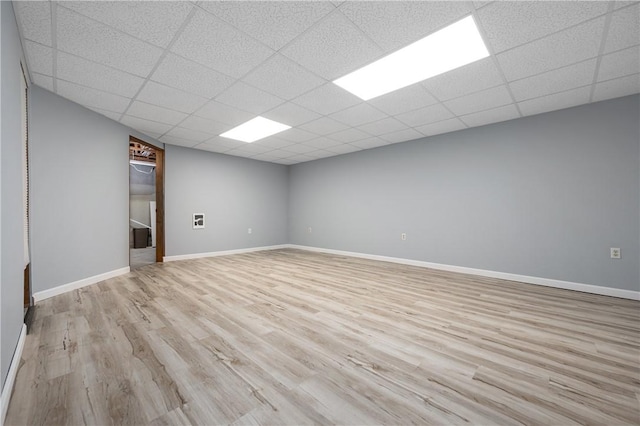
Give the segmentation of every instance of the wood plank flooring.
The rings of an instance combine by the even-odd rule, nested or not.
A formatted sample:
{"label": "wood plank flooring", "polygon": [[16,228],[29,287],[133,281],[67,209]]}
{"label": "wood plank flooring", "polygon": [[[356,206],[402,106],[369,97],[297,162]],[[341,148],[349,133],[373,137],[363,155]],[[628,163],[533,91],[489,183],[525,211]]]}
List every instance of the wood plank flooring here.
{"label": "wood plank flooring", "polygon": [[38,303],[32,334],[28,335],[6,421],[8,425],[230,424],[234,425],[377,424],[554,424],[640,424],[640,302],[395,264],[293,250],[278,250],[151,265],[128,274]]}

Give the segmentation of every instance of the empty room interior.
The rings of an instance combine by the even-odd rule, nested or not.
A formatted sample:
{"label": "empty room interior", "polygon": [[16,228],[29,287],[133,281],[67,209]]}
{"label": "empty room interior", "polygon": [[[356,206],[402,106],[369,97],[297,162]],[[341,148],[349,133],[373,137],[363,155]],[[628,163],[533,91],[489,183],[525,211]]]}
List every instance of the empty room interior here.
{"label": "empty room interior", "polygon": [[0,425],[155,425],[458,424],[639,425],[640,414],[640,1],[1,1],[0,94],[0,367],[2,388]]}

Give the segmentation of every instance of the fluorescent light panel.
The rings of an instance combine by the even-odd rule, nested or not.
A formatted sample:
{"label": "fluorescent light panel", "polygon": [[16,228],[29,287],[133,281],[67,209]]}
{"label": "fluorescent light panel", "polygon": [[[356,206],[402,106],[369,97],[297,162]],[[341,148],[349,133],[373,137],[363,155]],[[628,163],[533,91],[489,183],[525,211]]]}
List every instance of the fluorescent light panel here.
{"label": "fluorescent light panel", "polygon": [[472,15],[461,20],[399,50],[379,60],[334,81],[334,83],[364,100],[368,100],[476,61],[490,55],[482,39]]}
{"label": "fluorescent light panel", "polygon": [[222,137],[228,138],[250,143],[264,138],[291,128],[290,126],[258,116],[220,135]]}

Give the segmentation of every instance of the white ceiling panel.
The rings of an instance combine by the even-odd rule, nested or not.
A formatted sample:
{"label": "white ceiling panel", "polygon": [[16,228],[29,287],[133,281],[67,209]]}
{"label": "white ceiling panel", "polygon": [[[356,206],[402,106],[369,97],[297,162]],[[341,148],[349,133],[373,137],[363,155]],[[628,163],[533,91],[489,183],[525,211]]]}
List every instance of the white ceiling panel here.
{"label": "white ceiling panel", "polygon": [[270,151],[267,152],[269,155],[283,159],[284,158],[289,158],[296,155],[295,153],[278,149]]}
{"label": "white ceiling panel", "polygon": [[521,101],[571,89],[591,84],[593,80],[597,62],[595,58],[586,61],[524,79],[513,82],[509,84],[516,101]]}
{"label": "white ceiling panel", "polygon": [[473,11],[468,2],[426,1],[351,1],[343,3],[340,7],[341,12],[359,27],[379,46],[387,52],[398,49],[426,36],[439,29],[460,19]]}
{"label": "white ceiling panel", "polygon": [[[413,129],[406,129],[379,136],[388,143],[395,143],[417,139],[423,137],[423,134]],[[355,142],[354,145],[359,146]]]}
{"label": "white ceiling panel", "polygon": [[424,87],[432,94],[441,101],[447,100],[496,86],[504,82],[496,66],[492,57],[490,57],[472,63],[465,66],[431,78],[423,82]]}
{"label": "white ceiling panel", "polygon": [[24,38],[33,41],[52,47],[51,33],[52,35],[51,24],[51,3],[48,1],[14,1],[13,5],[16,15],[18,25]]}
{"label": "white ceiling panel", "polygon": [[253,143],[257,143],[262,146],[269,147],[273,149],[277,149],[292,145],[297,143],[286,140],[280,138],[275,136],[270,136],[272,137],[265,138]]}
{"label": "white ceiling panel", "polygon": [[253,155],[268,152],[274,150],[270,148],[251,143],[247,143],[232,150],[232,153],[236,153],[240,152],[240,153]]}
{"label": "white ceiling panel", "polygon": [[158,48],[112,28],[94,21],[62,7],[57,7],[57,46],[60,50],[80,56],[108,66],[122,70],[139,76],[146,77],[157,62],[163,50]]}
{"label": "white ceiling panel", "polygon": [[506,86],[502,85],[496,87],[444,102],[444,103],[455,115],[463,115],[472,113],[505,105],[511,103],[512,99]]}
{"label": "white ceiling panel", "polygon": [[218,136],[215,136],[210,139],[204,142],[209,145],[216,145],[220,147],[225,147],[228,149],[233,149],[241,147],[246,145],[248,143]]}
{"label": "white ceiling panel", "polygon": [[593,102],[635,94],[640,92],[640,74],[633,75],[598,83],[595,86],[595,90],[593,96]]}
{"label": "white ceiling panel", "polygon": [[273,54],[272,50],[242,32],[207,13],[198,10],[171,49],[174,53],[235,78],[239,78]]}
{"label": "white ceiling panel", "polygon": [[126,109],[130,102],[129,98],[124,97],[114,94],[108,93],[63,81],[57,81],[57,93],[61,96],[80,104],[89,107],[95,107],[114,112],[122,113]]}
{"label": "white ceiling panel", "polygon": [[484,30],[487,40],[493,49],[493,53],[499,53],[513,47],[527,43],[606,13],[608,8],[608,3],[603,1],[521,1],[517,2],[497,1],[479,11],[478,16]]}
{"label": "white ceiling panel", "polygon": [[453,118],[417,127],[414,129],[426,136],[430,136],[444,133],[451,132],[463,129],[468,127],[461,121],[457,118]]}
{"label": "white ceiling panel", "polygon": [[172,126],[177,124],[184,120],[188,115],[184,113],[153,105],[138,101],[134,101],[129,107],[125,114],[149,120],[168,124]]}
{"label": "white ceiling panel", "polygon": [[402,114],[395,117],[403,123],[411,127],[414,127],[444,120],[453,117],[453,114],[441,104],[437,104]]}
{"label": "white ceiling panel", "polygon": [[389,145],[390,142],[377,137],[369,137],[369,138],[357,141],[351,143],[349,144],[362,149],[369,149],[378,147],[386,145]]}
{"label": "white ceiling panel", "polygon": [[344,109],[362,102],[361,99],[346,91],[333,83],[328,83],[316,89],[293,100],[293,102],[319,114],[326,115]]}
{"label": "white ceiling panel", "polygon": [[329,2],[308,1],[288,1],[284,2],[266,1],[247,2],[233,1],[231,2],[200,2],[201,7],[248,34],[275,50],[279,50],[281,48],[335,8]]}
{"label": "white ceiling panel", "polygon": [[508,105],[467,115],[459,117],[467,126],[471,127],[480,126],[497,122],[506,121],[506,120],[518,118],[520,116],[514,104]]}
{"label": "white ceiling panel", "polygon": [[640,46],[635,46],[630,48],[603,56],[600,65],[598,75],[598,81],[603,81],[621,77],[633,74],[640,72]]}
{"label": "white ceiling panel", "polygon": [[152,80],[168,86],[172,87],[208,98],[214,97],[233,84],[237,80],[196,63],[180,57],[170,52],[162,61],[151,77]]}
{"label": "white ceiling panel", "polygon": [[29,70],[31,72],[37,73],[49,76],[53,76],[53,52],[52,48],[26,40],[25,42],[26,54],[25,54]]}
{"label": "white ceiling panel", "polygon": [[334,119],[350,126],[356,126],[380,120],[387,117],[383,112],[381,112],[367,103],[362,103],[332,114],[329,116]]}
{"label": "white ceiling panel", "polygon": [[[105,110],[99,108],[89,107],[89,109],[108,118],[115,121],[119,121],[121,116],[121,114]],[[157,135],[160,136],[160,134]]]}
{"label": "white ceiling panel", "polygon": [[144,133],[148,132],[152,132],[158,134],[163,134],[169,130],[170,130],[172,126],[166,124],[140,118],[126,115],[119,119],[121,123],[130,127],[138,130]]}
{"label": "white ceiling panel", "polygon": [[374,106],[378,109],[390,115],[395,115],[417,109],[437,103],[437,100],[432,97],[421,84],[415,84],[378,97],[368,101],[368,103]]}
{"label": "white ceiling panel", "polygon": [[294,155],[294,156],[284,160],[282,161],[285,161],[285,165],[288,162],[290,164],[306,162],[314,160],[315,158],[309,155],[303,154],[297,154],[299,155]]}
{"label": "white ceiling panel", "polygon": [[407,126],[394,118],[389,117],[381,120],[359,126],[357,128],[371,135],[381,135],[405,129],[407,128]]}
{"label": "white ceiling panel", "polygon": [[565,66],[574,63],[597,56],[603,32],[605,18],[603,17],[576,26],[569,29],[516,48],[497,55],[498,61],[503,70],[508,81],[512,81]]}
{"label": "white ceiling panel", "polygon": [[363,150],[360,148],[350,144],[341,144],[334,146],[325,148],[325,150],[336,154],[345,154]]}
{"label": "white ceiling panel", "polygon": [[97,1],[67,1],[58,3],[65,7],[145,41],[161,47],[166,47],[184,22],[193,7],[189,2],[181,1]]}
{"label": "white ceiling panel", "polygon": [[57,65],[56,76],[60,79],[73,82],[100,90],[131,98],[136,94],[144,82],[143,78],[78,57],[60,51],[57,56]]}
{"label": "white ceiling panel", "polygon": [[296,128],[292,128],[284,131],[280,133],[278,133],[278,137],[282,139],[290,142],[294,142],[298,143],[307,141],[311,139],[317,138],[318,135],[309,132],[301,129]]}
{"label": "white ceiling panel", "polygon": [[226,147],[215,144],[203,143],[197,145],[193,148],[197,149],[210,152],[219,153],[225,153],[233,149],[233,148]]}
{"label": "white ceiling panel", "polygon": [[299,127],[300,129],[323,136],[343,130],[347,129],[349,127],[344,124],[328,117],[323,117],[318,119],[304,124]]}
{"label": "white ceiling panel", "polygon": [[221,123],[192,115],[187,118],[179,124],[179,127],[187,129],[206,133],[211,135],[218,135],[227,131],[230,130],[231,126]]}
{"label": "white ceiling panel", "polygon": [[255,115],[246,111],[239,110],[236,108],[214,101],[210,101],[194,113],[194,115],[233,126],[236,126],[256,116]]}
{"label": "white ceiling panel", "polygon": [[36,73],[32,73],[32,75],[33,83],[43,88],[53,92],[54,91],[53,84],[53,78],[50,76],[45,75]]}
{"label": "white ceiling panel", "polygon": [[637,4],[615,11],[612,15],[610,26],[605,45],[604,53],[608,53],[639,44],[640,38],[640,4]]}
{"label": "white ceiling panel", "polygon": [[310,72],[301,66],[280,54],[276,54],[259,66],[243,79],[243,81],[260,88],[283,99],[290,100],[300,95],[326,83],[326,81]]}
{"label": "white ceiling panel", "polygon": [[193,112],[202,106],[208,101],[205,98],[163,85],[152,81],[148,81],[140,92],[137,97],[140,101],[155,105],[160,106],[189,114]]}
{"label": "white ceiling panel", "polygon": [[338,145],[343,145],[343,143],[326,137],[319,137],[309,141],[304,142],[304,144],[310,146],[314,147],[318,149],[327,149],[331,147],[334,147]]}
{"label": "white ceiling panel", "polygon": [[361,140],[370,138],[371,135],[355,128],[351,128],[349,129],[334,133],[327,137],[343,143],[350,143]]}
{"label": "white ceiling panel", "polygon": [[320,149],[321,150],[314,151],[311,153],[305,154],[307,155],[315,158],[316,159],[331,157],[336,155],[335,153]]}
{"label": "white ceiling panel", "polygon": [[198,142],[203,142],[211,138],[216,135],[209,133],[202,132],[184,128],[180,127],[175,127],[164,135],[168,137],[173,137],[186,140],[190,140]]}
{"label": "white ceiling panel", "polygon": [[199,145],[199,142],[194,141],[165,135],[161,137],[160,136],[159,141],[173,145],[191,148],[197,145]]}
{"label": "white ceiling panel", "polygon": [[273,108],[285,102],[284,100],[271,94],[239,81],[226,90],[215,98],[216,101],[237,108],[243,108],[255,114],[260,114]]}
{"label": "white ceiling panel", "polygon": [[265,154],[261,154],[255,155],[251,158],[255,160],[262,161],[271,162],[274,160],[278,160],[283,158],[281,157],[272,155],[271,153],[263,153]]}
{"label": "white ceiling panel", "polygon": [[346,17],[336,10],[304,33],[280,52],[286,56],[311,70],[322,77],[331,80],[335,79],[364,65],[376,59],[381,56],[382,51],[353,24]]}
{"label": "white ceiling panel", "polygon": [[291,126],[297,126],[304,123],[320,118],[321,115],[291,102],[287,102],[261,115],[267,118]]}
{"label": "white ceiling panel", "polygon": [[285,147],[280,150],[285,151],[287,151],[296,154],[304,154],[312,152],[317,150],[317,148],[308,145],[300,144],[294,144],[287,147]]}
{"label": "white ceiling panel", "polygon": [[591,90],[590,86],[582,87],[532,99],[518,103],[519,108],[524,116],[533,115],[565,108],[587,103],[589,100]]}

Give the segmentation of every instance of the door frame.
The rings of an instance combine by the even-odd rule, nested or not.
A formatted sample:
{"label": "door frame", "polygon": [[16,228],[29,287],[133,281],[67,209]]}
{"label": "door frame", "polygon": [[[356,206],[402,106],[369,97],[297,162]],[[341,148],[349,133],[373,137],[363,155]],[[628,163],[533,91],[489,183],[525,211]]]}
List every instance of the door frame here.
{"label": "door frame", "polygon": [[[164,202],[164,149],[130,135],[129,142],[133,142],[142,144],[151,148],[155,151],[156,157],[156,165],[155,169],[156,187],[156,263],[162,263],[165,255],[165,251]],[[129,151],[129,146],[127,148]]]}

